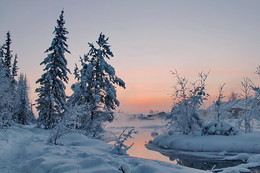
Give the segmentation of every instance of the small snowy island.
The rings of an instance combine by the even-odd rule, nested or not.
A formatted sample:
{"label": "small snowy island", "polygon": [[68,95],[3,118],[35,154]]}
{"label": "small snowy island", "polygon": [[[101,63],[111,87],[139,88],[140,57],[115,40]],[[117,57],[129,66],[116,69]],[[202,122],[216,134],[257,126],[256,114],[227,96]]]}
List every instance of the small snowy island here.
{"label": "small snowy island", "polygon": [[[232,98],[228,101],[223,101],[224,96],[223,93],[224,84],[219,87],[219,92],[215,102],[210,107],[205,110],[200,109],[204,101],[209,96],[206,92],[205,83],[209,73],[198,73],[199,79],[189,84],[187,78],[180,76],[176,70],[175,72],[172,72],[176,80],[176,85],[174,89],[174,104],[170,113],[166,115],[167,129],[160,135],[151,140],[146,146],[150,149],[158,151],[173,158],[177,156],[183,157],[189,160],[199,159],[221,161],[241,161],[233,165],[227,166],[220,166],[212,165],[212,168],[208,167],[206,169],[216,172],[250,172],[249,168],[260,166],[260,133],[259,129],[260,101],[260,88],[255,86],[247,77],[242,82],[243,98],[239,98],[234,94]],[[260,75],[260,69],[258,66],[256,74]],[[190,165],[183,163],[187,161],[178,161],[184,165]],[[198,168],[200,167],[192,166]]]}
{"label": "small snowy island", "polygon": [[222,136],[218,135],[212,136],[205,136],[183,135],[167,134],[163,134],[157,137],[146,146],[149,148],[164,153],[169,150],[174,153],[175,156],[180,156],[186,158],[190,158],[190,160],[198,159],[205,160],[211,160],[212,162],[225,161],[241,161],[241,164],[237,163],[237,166],[221,169],[215,169],[212,167],[215,172],[223,171],[226,172],[233,171],[240,172],[250,172],[249,168],[260,167],[260,132],[250,134],[242,134],[234,136]]}

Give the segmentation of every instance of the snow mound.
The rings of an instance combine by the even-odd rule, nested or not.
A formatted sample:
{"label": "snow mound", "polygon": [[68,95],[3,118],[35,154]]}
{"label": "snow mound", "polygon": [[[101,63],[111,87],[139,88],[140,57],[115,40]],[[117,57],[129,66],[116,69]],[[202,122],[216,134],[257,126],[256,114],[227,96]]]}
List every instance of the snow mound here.
{"label": "snow mound", "polygon": [[210,123],[202,129],[202,135],[219,135],[230,136],[237,135],[239,132],[239,130],[227,123],[223,122],[212,122]]}
{"label": "snow mound", "polygon": [[248,155],[250,154],[245,153],[242,153],[238,154],[234,156],[229,156],[222,159],[225,160],[240,160],[245,162],[246,161],[247,161],[250,156]]}
{"label": "snow mound", "polygon": [[[247,159],[247,163],[242,164],[232,167],[231,167],[220,169],[213,170],[214,172],[229,173],[236,173],[247,172],[251,172],[250,168],[255,168],[260,166],[260,154],[256,154],[251,156]],[[249,156],[246,155],[248,154],[243,153],[239,154],[233,157],[238,158],[241,160],[242,158],[245,159]]]}
{"label": "snow mound", "polygon": [[260,164],[260,154],[255,154],[257,155],[254,155],[248,158],[248,163],[255,163],[253,162],[258,163]]}

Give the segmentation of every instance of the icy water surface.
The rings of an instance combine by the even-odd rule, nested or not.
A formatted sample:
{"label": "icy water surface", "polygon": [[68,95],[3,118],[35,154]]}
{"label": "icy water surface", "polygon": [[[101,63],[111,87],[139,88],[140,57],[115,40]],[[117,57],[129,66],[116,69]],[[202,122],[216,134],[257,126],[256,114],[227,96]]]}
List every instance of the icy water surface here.
{"label": "icy water surface", "polygon": [[[125,128],[128,128],[129,130],[133,128],[138,131],[138,133],[133,135],[134,138],[130,139],[126,142],[129,145],[134,144],[127,152],[130,156],[149,159],[158,160],[173,163],[177,164],[176,163],[176,161],[172,161],[169,157],[163,155],[159,152],[152,150],[147,149],[145,145],[152,139],[151,132],[153,132],[155,128],[156,129],[160,130],[165,122],[164,120],[142,120],[132,119],[127,121],[127,120],[122,121],[122,119],[117,119],[112,123],[107,125],[106,129],[118,136]],[[113,141],[109,143],[113,144]]]}
{"label": "icy water surface", "polygon": [[171,150],[161,149],[157,147],[152,144],[147,144],[147,148],[152,149],[150,150],[155,150],[166,156],[171,160],[176,162],[177,164],[185,166],[203,170],[211,170],[212,168],[217,169],[235,166],[240,164],[243,162],[239,161],[226,161],[219,160],[223,157],[217,156],[217,153],[196,153],[175,151]]}

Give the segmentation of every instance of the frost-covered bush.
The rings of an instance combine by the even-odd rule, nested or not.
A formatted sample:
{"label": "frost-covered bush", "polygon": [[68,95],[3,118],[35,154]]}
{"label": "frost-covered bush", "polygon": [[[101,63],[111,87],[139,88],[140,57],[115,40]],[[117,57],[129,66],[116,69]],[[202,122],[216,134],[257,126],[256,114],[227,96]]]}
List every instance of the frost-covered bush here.
{"label": "frost-covered bush", "polygon": [[173,72],[173,74],[177,81],[173,96],[175,101],[175,103],[172,109],[171,113],[166,116],[166,120],[168,120],[168,125],[170,126],[170,130],[175,130],[185,134],[193,133],[195,131],[203,127],[203,120],[200,116],[200,112],[199,111],[200,107],[203,103],[204,100],[206,100],[208,95],[205,90],[205,82],[207,78],[208,74],[200,73],[199,74],[199,80],[193,83],[189,83],[189,82],[185,77],[181,77],[177,72]]}
{"label": "frost-covered bush", "polygon": [[136,134],[138,132],[133,129],[129,130],[126,134],[127,127],[126,129],[124,129],[122,133],[121,133],[118,138],[117,136],[117,141],[116,141],[112,150],[113,153],[120,155],[126,155],[127,150],[128,150],[135,144],[133,143],[129,146],[128,147],[125,143],[129,138],[133,138],[132,135],[132,134]]}
{"label": "frost-covered bush", "polygon": [[57,140],[61,137],[66,134],[75,132],[76,130],[77,129],[82,126],[85,121],[84,121],[83,117],[88,117],[85,115],[89,115],[90,114],[88,108],[87,110],[85,105],[76,105],[72,107],[71,107],[65,112],[63,117],[60,121],[50,132],[50,136],[48,140],[48,144],[49,143],[57,145]]}
{"label": "frost-covered bush", "polygon": [[237,135],[239,132],[240,131],[236,128],[227,123],[223,122],[211,122],[202,129],[202,135],[219,135],[230,136]]}

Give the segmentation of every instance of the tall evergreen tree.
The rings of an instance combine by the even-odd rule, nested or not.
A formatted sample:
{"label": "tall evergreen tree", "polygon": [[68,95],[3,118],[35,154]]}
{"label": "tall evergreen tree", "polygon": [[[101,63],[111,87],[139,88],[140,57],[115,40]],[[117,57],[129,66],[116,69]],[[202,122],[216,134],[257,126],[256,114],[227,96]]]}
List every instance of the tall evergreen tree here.
{"label": "tall evergreen tree", "polygon": [[9,30],[6,35],[6,39],[5,44],[4,43],[2,50],[3,48],[3,65],[5,66],[6,70],[6,76],[11,78],[11,63],[12,57],[11,42],[12,44],[11,37]]}
{"label": "tall evergreen tree", "polygon": [[28,124],[33,121],[34,117],[31,107],[31,102],[30,104],[29,96],[28,91],[29,93],[29,88],[27,83],[27,79],[25,75],[21,74],[19,76],[17,87],[17,111],[16,109],[17,122],[20,124]]}
{"label": "tall evergreen tree", "polygon": [[63,14],[65,12],[62,10],[58,20],[57,21],[57,25],[53,33],[55,36],[50,47],[44,52],[49,54],[43,61],[40,65],[45,65],[44,69],[45,73],[35,82],[40,84],[40,87],[36,89],[39,98],[36,100],[37,104],[37,109],[39,112],[39,120],[40,124],[43,124],[46,129],[50,129],[54,127],[59,119],[61,115],[65,110],[66,97],[65,92],[65,87],[64,82],[68,82],[67,72],[71,73],[67,67],[67,61],[64,54],[69,53],[67,42],[66,44],[67,39],[66,34],[69,33],[64,26],[65,22]]}
{"label": "tall evergreen tree", "polygon": [[[7,95],[5,99],[6,99],[4,104],[7,106],[4,109],[8,110],[8,114],[11,115],[11,116],[14,121],[15,117],[15,113],[14,113],[16,98],[16,82],[13,75],[12,74],[12,56],[13,58],[11,47],[12,40],[11,39],[11,35],[9,31],[6,34],[6,39],[4,44],[2,48],[2,65],[4,70],[3,72],[6,77],[6,78],[1,79],[5,81],[5,84],[6,90],[4,94],[5,95]],[[17,59],[16,62],[15,66],[17,66]],[[11,84],[10,86],[8,85]]]}
{"label": "tall evergreen tree", "polygon": [[9,77],[7,76],[6,75],[7,69],[5,65],[4,64],[4,56],[3,49],[0,45],[0,129],[8,127],[11,123],[13,108],[13,99],[9,96],[11,96],[13,92],[11,88],[11,81]]}
{"label": "tall evergreen tree", "polygon": [[72,86],[74,92],[69,101],[69,103],[74,104],[87,104],[90,109],[91,114],[89,118],[83,117],[89,121],[84,125],[87,130],[100,130],[102,122],[107,121],[112,121],[114,117],[112,112],[120,103],[117,99],[116,94],[116,90],[115,85],[125,88],[125,84],[124,81],[117,77],[115,73],[115,69],[105,61],[109,59],[114,56],[110,49],[110,45],[108,43],[108,38],[106,38],[104,34],[101,33],[96,43],[98,44],[98,48],[95,47],[94,44],[89,43],[90,50],[81,60],[82,69],[79,72],[77,66],[74,72],[75,76],[78,80],[78,82]]}

